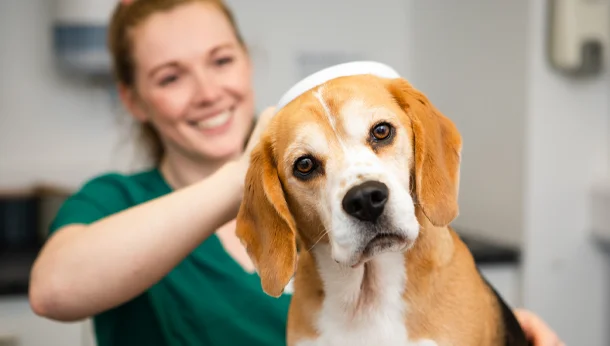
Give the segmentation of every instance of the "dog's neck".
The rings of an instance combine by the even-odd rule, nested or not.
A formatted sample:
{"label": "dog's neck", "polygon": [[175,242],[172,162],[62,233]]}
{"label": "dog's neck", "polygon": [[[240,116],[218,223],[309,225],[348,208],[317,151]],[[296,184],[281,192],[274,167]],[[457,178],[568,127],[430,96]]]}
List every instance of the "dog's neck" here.
{"label": "dog's neck", "polygon": [[380,306],[399,304],[406,281],[406,272],[403,253],[387,253],[374,258],[357,268],[353,268],[338,264],[332,259],[330,246],[326,244],[321,244],[313,248],[312,252],[323,287],[325,298],[324,304],[336,307],[329,310],[344,316],[350,316],[355,319],[367,316],[367,312],[371,306]]}
{"label": "dog's neck", "polygon": [[345,345],[360,346],[377,344],[382,345],[408,345],[408,333],[404,322],[406,305],[402,295],[406,285],[406,269],[404,263],[404,255],[400,253],[387,253],[379,256],[356,268],[346,267],[335,262],[332,258],[330,246],[326,244],[319,244],[312,250],[313,262],[320,279],[319,283],[322,292],[319,311],[313,321],[313,328],[319,336],[318,345]]}
{"label": "dog's neck", "polygon": [[308,285],[300,285],[304,290],[300,296],[319,297],[317,302],[309,301],[309,304],[319,304],[319,311],[315,315],[311,332],[319,335],[321,344],[372,345],[436,345],[435,343],[415,342],[410,340],[424,340],[425,335],[409,332],[411,325],[420,325],[422,317],[417,314],[413,315],[409,306],[417,306],[421,294],[426,294],[425,290],[418,289],[420,280],[430,283],[434,281],[434,266],[441,265],[452,255],[439,252],[434,244],[441,243],[440,249],[450,249],[444,245],[446,230],[424,228],[414,245],[405,253],[386,253],[377,256],[357,268],[353,268],[338,264],[332,257],[329,243],[315,245],[306,255],[300,271],[306,277],[300,278]]}
{"label": "dog's neck", "polygon": [[[355,346],[374,345],[428,346],[440,344],[444,339],[429,340],[433,335],[446,335],[445,325],[438,322],[449,317],[442,315],[452,310],[456,300],[481,299],[485,293],[473,280],[460,280],[460,275],[470,270],[475,262],[464,258],[467,250],[457,235],[448,227],[437,227],[431,224],[420,211],[416,209],[421,230],[415,242],[405,253],[386,253],[375,257],[362,266],[355,268],[340,265],[333,260],[329,242],[321,242],[314,245],[302,239],[298,270],[295,279],[298,283],[293,303],[298,306],[289,322],[294,327],[301,326],[298,334],[289,334],[291,338],[317,339],[316,343],[299,342],[298,346],[343,344]],[[451,288],[457,290],[453,294],[443,295],[438,292],[451,292]],[[471,344],[477,344],[476,339],[468,339]],[[460,259],[454,258],[461,253]]]}

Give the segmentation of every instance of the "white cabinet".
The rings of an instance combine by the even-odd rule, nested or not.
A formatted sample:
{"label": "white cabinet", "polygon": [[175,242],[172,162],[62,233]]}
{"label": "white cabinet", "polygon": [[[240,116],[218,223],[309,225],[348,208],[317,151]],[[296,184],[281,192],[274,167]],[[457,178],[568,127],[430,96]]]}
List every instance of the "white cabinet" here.
{"label": "white cabinet", "polygon": [[27,297],[23,296],[18,296],[14,297],[0,297],[0,346],[95,346],[93,339],[89,320],[76,323],[63,323],[51,321],[40,317],[34,314],[30,307]]}

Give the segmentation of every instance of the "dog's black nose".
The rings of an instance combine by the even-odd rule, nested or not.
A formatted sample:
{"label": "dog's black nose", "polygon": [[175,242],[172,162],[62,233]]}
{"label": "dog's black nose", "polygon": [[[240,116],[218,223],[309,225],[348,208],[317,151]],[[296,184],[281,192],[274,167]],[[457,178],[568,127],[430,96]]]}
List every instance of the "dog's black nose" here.
{"label": "dog's black nose", "polygon": [[342,202],[343,209],[350,215],[360,220],[364,221],[375,222],[382,213],[389,194],[387,186],[383,183],[376,181],[368,181],[353,187],[345,195]]}

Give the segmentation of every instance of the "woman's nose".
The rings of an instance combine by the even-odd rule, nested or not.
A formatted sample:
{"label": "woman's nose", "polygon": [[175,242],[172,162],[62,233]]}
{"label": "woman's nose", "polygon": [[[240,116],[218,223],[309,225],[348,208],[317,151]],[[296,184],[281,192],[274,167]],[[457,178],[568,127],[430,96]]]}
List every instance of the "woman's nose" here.
{"label": "woman's nose", "polygon": [[213,104],[221,98],[222,92],[221,86],[218,82],[215,76],[208,72],[204,71],[200,71],[195,74],[195,88],[193,96],[193,103],[197,105],[208,105]]}

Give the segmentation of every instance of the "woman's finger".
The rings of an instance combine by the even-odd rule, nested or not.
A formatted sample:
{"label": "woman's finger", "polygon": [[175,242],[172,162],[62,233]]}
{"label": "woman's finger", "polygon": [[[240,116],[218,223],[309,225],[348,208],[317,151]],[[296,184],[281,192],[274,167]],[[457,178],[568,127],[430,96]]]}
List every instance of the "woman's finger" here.
{"label": "woman's finger", "polygon": [[547,324],[536,315],[524,309],[515,309],[515,315],[518,320],[528,339],[533,342],[533,346],[566,346]]}
{"label": "woman's finger", "polygon": [[261,135],[268,125],[271,119],[275,113],[275,107],[268,107],[259,116],[254,129],[253,130],[245,150],[244,154],[248,157],[252,150],[258,143],[260,139]]}

